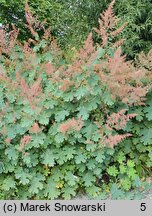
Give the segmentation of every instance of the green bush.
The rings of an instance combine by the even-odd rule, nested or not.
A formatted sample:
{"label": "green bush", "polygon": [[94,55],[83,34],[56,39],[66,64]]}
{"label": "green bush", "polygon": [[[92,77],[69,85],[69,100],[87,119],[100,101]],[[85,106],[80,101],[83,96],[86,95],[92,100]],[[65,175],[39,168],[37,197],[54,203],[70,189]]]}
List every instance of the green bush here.
{"label": "green bush", "polygon": [[[143,82],[145,76],[143,71],[137,71],[131,63],[125,61],[125,57],[121,54],[120,41],[115,41],[122,28],[116,20],[112,12],[113,0],[107,11],[103,13],[99,22],[100,28],[95,30],[101,38],[101,45],[93,45],[92,34],[89,34],[84,46],[75,56],[69,64],[64,59],[54,40],[48,30],[44,29],[43,25],[35,21],[26,4],[27,26],[34,38],[22,44],[17,41],[18,32],[13,25],[12,31],[8,34],[2,29],[0,33],[1,40],[0,51],[0,120],[0,156],[0,189],[2,199],[51,199],[60,198],[69,199],[79,192],[85,193],[91,198],[100,196],[103,191],[107,192],[115,190],[115,184],[126,191],[140,186],[141,172],[150,167],[151,157],[151,137],[143,137],[146,133],[140,131],[141,117],[138,112],[142,108],[144,99],[150,87]],[[37,30],[41,27],[44,33],[40,39]],[[149,130],[149,124],[147,123],[145,130]],[[132,117],[137,119],[132,121]],[[139,141],[138,146],[135,141]],[[142,166],[146,162],[145,168]],[[142,156],[137,158],[138,154]]]}

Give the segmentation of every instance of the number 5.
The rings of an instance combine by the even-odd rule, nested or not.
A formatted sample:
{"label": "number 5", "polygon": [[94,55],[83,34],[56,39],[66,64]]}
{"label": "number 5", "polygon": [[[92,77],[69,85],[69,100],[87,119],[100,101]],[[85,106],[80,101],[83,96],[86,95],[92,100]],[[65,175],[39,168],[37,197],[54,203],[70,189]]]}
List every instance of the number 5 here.
{"label": "number 5", "polygon": [[146,203],[141,203],[140,211],[141,209],[141,211],[145,211],[146,209]]}

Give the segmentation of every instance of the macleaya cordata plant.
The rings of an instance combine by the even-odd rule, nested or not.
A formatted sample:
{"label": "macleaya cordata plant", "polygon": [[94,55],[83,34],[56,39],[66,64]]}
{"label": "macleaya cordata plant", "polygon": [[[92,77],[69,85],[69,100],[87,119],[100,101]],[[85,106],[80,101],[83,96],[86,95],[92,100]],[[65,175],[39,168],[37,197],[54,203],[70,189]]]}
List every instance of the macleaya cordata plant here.
{"label": "macleaya cordata plant", "polygon": [[[136,70],[131,63],[125,61],[125,56],[122,55],[120,46],[123,40],[117,42],[117,35],[121,33],[124,25],[120,26],[112,11],[114,2],[113,0],[108,9],[102,14],[99,20],[99,29],[94,29],[97,34],[101,37],[101,44],[93,44],[92,33],[90,33],[85,43],[83,48],[78,51],[68,65],[62,56],[62,52],[58,47],[55,40],[50,33],[50,29],[45,29],[45,23],[39,23],[32,15],[27,4],[25,6],[27,26],[33,37],[23,44],[17,39],[19,31],[13,25],[11,33],[3,29],[0,32],[1,41],[0,48],[0,130],[1,137],[0,140],[0,173],[1,171],[0,192],[2,197],[8,199],[49,199],[60,198],[69,199],[80,191],[83,191],[91,197],[97,197],[105,187],[99,182],[103,182],[103,176],[115,150],[114,148],[119,142],[133,135],[125,130],[128,121],[135,117],[137,113],[129,113],[130,108],[144,103],[145,98],[150,87],[143,84],[144,72],[141,70]],[[39,31],[44,33],[41,39],[39,37]]]}

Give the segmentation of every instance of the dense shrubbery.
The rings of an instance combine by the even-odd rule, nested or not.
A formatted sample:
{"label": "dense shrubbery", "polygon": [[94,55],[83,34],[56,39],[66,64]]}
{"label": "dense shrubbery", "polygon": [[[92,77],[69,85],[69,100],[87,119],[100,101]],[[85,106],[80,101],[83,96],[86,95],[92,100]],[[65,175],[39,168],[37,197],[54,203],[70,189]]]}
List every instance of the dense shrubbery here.
{"label": "dense shrubbery", "polygon": [[[2,29],[0,33],[1,40],[0,51],[0,111],[0,132],[1,136],[0,141],[0,185],[1,197],[5,199],[51,199],[60,198],[69,199],[79,192],[86,193],[90,198],[101,197],[111,190],[116,199],[122,197],[124,192],[142,186],[141,178],[150,176],[151,162],[152,158],[151,151],[151,122],[152,118],[150,110],[152,105],[151,100],[151,87],[147,81],[147,74],[142,70],[137,70],[130,62],[126,62],[125,57],[121,53],[122,40],[116,40],[123,27],[114,16],[112,10],[114,0],[101,16],[99,23],[100,27],[94,31],[101,37],[101,44],[94,45],[91,32],[89,35],[84,46],[69,63],[65,61],[54,40],[44,26],[35,20],[26,4],[26,14],[27,26],[34,38],[22,44],[17,40],[18,32],[15,28],[8,34]],[[44,33],[41,39],[37,32],[40,28]],[[146,94],[148,99],[144,104]]]}
{"label": "dense shrubbery", "polygon": [[[69,57],[75,48],[81,47],[85,39],[92,28],[98,25],[98,17],[101,11],[105,9],[111,1],[109,0],[68,0],[64,1],[58,0],[30,0],[29,3],[31,10],[35,13],[39,20],[46,20],[46,26],[51,26],[51,31],[54,36],[58,39],[58,43],[66,52],[66,56]],[[142,51],[147,52],[152,48],[152,6],[152,2],[148,0],[117,0],[114,6],[114,10],[117,16],[121,18],[123,22],[127,22],[127,26],[122,33],[125,39],[126,39],[123,46],[123,51],[130,59],[134,58],[136,54]],[[19,39],[24,40],[29,36],[30,32],[26,29],[24,25],[25,21],[24,10],[24,5],[27,0],[10,0],[8,1],[0,0],[0,22],[4,24],[12,23],[20,29]]]}

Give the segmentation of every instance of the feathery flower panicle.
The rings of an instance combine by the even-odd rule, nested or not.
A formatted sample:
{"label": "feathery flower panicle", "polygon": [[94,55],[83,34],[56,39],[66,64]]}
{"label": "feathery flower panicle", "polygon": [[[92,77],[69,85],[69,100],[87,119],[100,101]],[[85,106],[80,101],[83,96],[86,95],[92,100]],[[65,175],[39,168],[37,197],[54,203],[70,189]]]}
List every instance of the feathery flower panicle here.
{"label": "feathery flower panicle", "polygon": [[64,78],[73,78],[77,75],[79,74],[86,73],[82,66],[86,65],[89,61],[89,59],[93,57],[94,53],[96,53],[96,55],[94,57],[95,60],[97,53],[94,46],[93,47],[92,33],[90,33],[87,38],[83,48],[79,49],[81,50],[77,52],[75,57],[73,59],[73,63],[70,65],[69,65],[68,69],[62,71],[61,73]]}
{"label": "feathery flower panicle", "polygon": [[[14,25],[12,23],[12,27],[13,31],[12,29],[8,34],[5,29],[0,29],[0,54],[3,53],[11,55],[9,54],[11,53],[14,46],[16,45],[19,32],[19,29],[16,29]],[[7,26],[6,27],[7,29]]]}
{"label": "feathery flower panicle", "polygon": [[138,55],[138,67],[141,67],[146,69],[147,71],[152,72],[152,48],[147,54],[147,55],[143,53],[143,52]]}
{"label": "feathery flower panicle", "polygon": [[33,53],[33,51],[31,47],[30,48],[30,43],[28,42],[24,42],[23,51],[24,55],[28,56],[29,54]]}
{"label": "feathery flower panicle", "polygon": [[111,96],[114,99],[118,98],[122,100],[123,103],[130,105],[134,104],[138,105],[140,104],[144,104],[145,97],[150,87],[144,87],[141,80],[145,75],[145,71],[136,71],[135,67],[133,66],[132,62],[126,61],[126,56],[122,54],[120,45],[123,43],[124,39],[117,40],[113,38],[120,34],[127,23],[122,24],[121,26],[117,27],[117,24],[119,20],[115,18],[113,11],[113,6],[116,1],[112,1],[107,10],[101,14],[101,19],[99,19],[99,29],[93,29],[101,36],[102,42],[102,47],[108,46],[108,39],[114,39],[114,43],[110,45],[113,47],[113,52],[117,48],[112,57],[107,54],[103,57],[105,58],[100,60],[97,65],[94,65],[94,71],[100,78],[102,84],[106,84],[108,89],[110,90]]}
{"label": "feathery flower panicle", "polygon": [[136,114],[126,114],[124,113],[128,110],[125,109],[120,110],[119,112],[115,113],[113,113],[109,116],[107,116],[106,127],[108,128],[106,129],[113,130],[113,128],[117,130],[119,130],[123,128],[125,125],[126,127],[126,125],[128,121],[138,115]]}
{"label": "feathery flower panicle", "polygon": [[114,48],[118,48],[121,47],[124,43],[125,39],[121,39],[113,43],[112,47]]}
{"label": "feathery flower panicle", "polygon": [[67,78],[68,79],[63,79],[60,83],[59,89],[63,91],[65,91],[69,90],[70,87],[74,85],[74,81],[71,80]]}
{"label": "feathery flower panicle", "polygon": [[30,93],[33,98],[38,96],[42,93],[41,82],[41,78],[39,77],[33,84],[30,88]]}
{"label": "feathery flower panicle", "polygon": [[16,45],[19,32],[19,29],[16,29],[15,25],[12,24],[12,25],[13,30],[11,32],[10,30],[9,37],[10,44],[9,45],[9,49],[12,50],[12,48]]}
{"label": "feathery flower panicle", "polygon": [[27,144],[29,144],[32,138],[32,137],[28,135],[24,135],[21,139],[20,145],[18,149],[20,151],[22,151]]}
{"label": "feathery flower panicle", "polygon": [[43,28],[44,30],[43,39],[47,40],[45,41],[50,41],[52,39],[52,35],[50,34],[51,30],[50,26],[48,29]]}
{"label": "feathery flower panicle", "polygon": [[52,74],[55,70],[53,66],[49,61],[45,66],[46,68],[46,72],[48,76]]}
{"label": "feathery flower panicle", "polygon": [[43,38],[48,38],[48,32],[45,30],[44,25],[46,23],[45,19],[43,22],[38,21],[33,15],[27,2],[25,5],[25,15],[27,24],[25,25],[30,31],[32,35],[36,40],[37,35],[38,37],[37,31],[41,29],[43,29],[45,34]]}
{"label": "feathery flower panicle", "polygon": [[[122,134],[114,134],[113,136],[113,132],[116,133],[117,129],[118,131],[124,128],[129,120],[138,115],[136,114],[126,114],[124,113],[128,110],[125,109],[123,109],[116,113],[112,113],[109,117],[108,115],[107,118],[106,123],[103,125],[99,124],[99,122],[95,122],[98,128],[98,131],[97,131],[100,135],[100,141],[98,141],[104,145],[104,146],[108,146],[108,147],[112,148],[116,145],[122,141],[126,138],[130,136],[132,136],[132,134],[128,133]],[[109,131],[105,132],[105,129]],[[105,128],[104,126],[105,125]]]}
{"label": "feathery flower panicle", "polygon": [[36,22],[36,21],[31,12],[29,6],[27,2],[25,5],[25,12],[26,14],[25,15],[27,23],[26,26],[30,31],[33,36],[35,37],[37,34],[38,33],[34,30],[33,26]]}
{"label": "feathery flower panicle", "polygon": [[123,23],[122,25],[115,30],[111,32],[110,33],[111,36],[114,37],[115,37],[121,33],[126,25],[127,25],[127,23]]}
{"label": "feathery flower panicle", "polygon": [[26,15],[25,13],[27,23],[30,25],[33,25],[35,23],[35,19],[32,14],[28,4],[27,2],[25,5],[25,11]]}
{"label": "feathery flower panicle", "polygon": [[85,42],[84,47],[81,49],[80,50],[76,55],[76,58],[80,59],[81,61],[81,59],[84,60],[88,59],[88,55],[91,55],[93,53],[95,49],[93,45],[92,33],[90,33],[87,38]]}
{"label": "feathery flower panicle", "polygon": [[123,30],[126,25],[126,23],[124,23],[120,26],[119,27],[117,26],[120,20],[120,19],[115,17],[115,15],[113,11],[113,7],[115,2],[115,0],[113,0],[110,4],[108,8],[102,13],[100,15],[101,18],[98,19],[99,27],[99,29],[95,28],[93,28],[96,33],[100,36],[101,36],[102,41],[101,46],[104,47],[108,44],[110,40],[108,39],[114,39],[115,42],[111,46],[117,47],[123,44],[123,39],[117,40],[116,39],[116,38]]}
{"label": "feathery flower panicle", "polygon": [[20,78],[20,85],[22,92],[21,91],[21,96],[24,96],[24,94],[27,95],[29,91],[29,88],[27,84],[23,78]]}
{"label": "feathery flower panicle", "polygon": [[5,140],[6,143],[9,144],[10,144],[11,140],[8,136]]}
{"label": "feathery flower panicle", "polygon": [[83,123],[80,117],[77,121],[75,118],[73,118],[68,120],[64,123],[63,123],[59,126],[59,130],[60,132],[65,134],[67,132],[71,130],[80,131],[83,125]]}
{"label": "feathery flower panicle", "polygon": [[6,31],[5,33],[4,29],[0,29],[0,54],[2,54],[6,48]]}
{"label": "feathery flower panicle", "polygon": [[[117,75],[118,72],[121,76],[122,72],[125,76],[124,71],[125,70],[129,69],[128,66],[129,66],[127,62],[125,62],[125,55],[120,55],[122,54],[120,46],[115,52],[113,57],[109,57],[108,55],[108,59],[107,66],[112,76],[113,74],[114,76]],[[118,77],[117,78],[118,80]]]}
{"label": "feathery flower panicle", "polygon": [[100,19],[98,19],[99,27],[99,29],[95,28],[93,28],[96,33],[101,36],[102,40],[102,47],[105,47],[107,45],[108,41],[108,37],[105,27],[102,25],[104,25],[102,20]]}
{"label": "feathery flower panicle", "polygon": [[114,148],[115,144],[116,145],[126,138],[132,136],[132,134],[126,133],[128,134],[124,134],[118,135],[120,134],[114,135],[112,137],[112,135],[107,138],[108,137],[104,137],[103,142],[105,145],[111,148]]}
{"label": "feathery flower panicle", "polygon": [[31,106],[34,110],[36,104],[37,104],[38,101],[39,103],[40,98],[44,97],[43,96],[43,94],[41,86],[41,78],[39,78],[33,83],[34,84],[30,86],[32,87],[29,87],[25,80],[22,78],[20,78],[20,84],[19,86],[21,91],[20,93],[21,97],[23,97],[28,100]]}
{"label": "feathery flower panicle", "polygon": [[[111,57],[107,55],[106,57],[107,61],[103,62],[101,59],[101,61],[95,68],[95,73],[100,77],[101,81],[101,83],[105,83],[110,91],[113,99],[119,98],[120,99],[125,103],[129,105],[131,105],[134,103],[139,104],[143,101],[144,101],[146,95],[149,88],[147,87],[143,87],[141,80],[145,75],[144,71],[136,70],[133,65],[129,61],[125,61],[125,55],[122,55],[122,52],[120,46],[115,52],[113,57]],[[132,84],[130,83],[134,83],[134,87]]]}
{"label": "feathery flower panicle", "polygon": [[[1,110],[0,115],[0,121],[2,117],[7,113],[7,109],[9,106],[9,102],[6,102],[4,106]],[[6,128],[5,129],[6,131]]]}
{"label": "feathery flower panicle", "polygon": [[146,54],[143,52],[142,52],[139,54],[138,55],[135,60],[135,63],[136,67],[145,72],[145,76],[147,77],[145,77],[147,82],[151,84],[152,82],[152,49]]}
{"label": "feathery flower panicle", "polygon": [[84,68],[83,68],[87,63],[88,67],[89,67],[91,63],[95,60],[98,53],[95,49],[94,45],[93,47],[92,33],[90,33],[86,41],[84,46],[80,51],[76,53],[75,58],[74,56],[73,61],[66,69],[63,65],[58,68],[54,69],[52,67],[50,63],[47,63],[46,66],[46,70],[47,74],[52,75],[49,79],[50,81],[54,83],[59,84],[59,89],[63,91],[65,91],[69,89],[72,85],[75,85],[75,88],[77,88],[77,84],[75,83],[73,79],[79,74],[85,73],[87,77],[89,73],[89,71],[86,72]]}
{"label": "feathery flower panicle", "polygon": [[35,122],[32,127],[31,127],[29,131],[31,132],[29,133],[36,133],[36,134],[40,132],[41,130],[37,122]]}
{"label": "feathery flower panicle", "polygon": [[114,27],[115,23],[115,16],[113,11],[113,7],[115,2],[115,0],[114,0],[108,5],[110,6],[106,9],[108,10],[106,10],[101,14],[100,15],[104,23],[105,27],[105,28],[109,29],[110,27],[110,29]]}
{"label": "feathery flower panicle", "polygon": [[128,98],[127,95],[125,99],[125,96],[122,101],[127,104],[128,102],[128,105],[133,105],[131,104],[140,105],[145,105],[144,101],[146,100],[146,95],[148,92],[152,87],[152,85],[148,85],[150,86],[144,86],[146,87],[139,86],[130,88],[131,90],[128,95]]}

